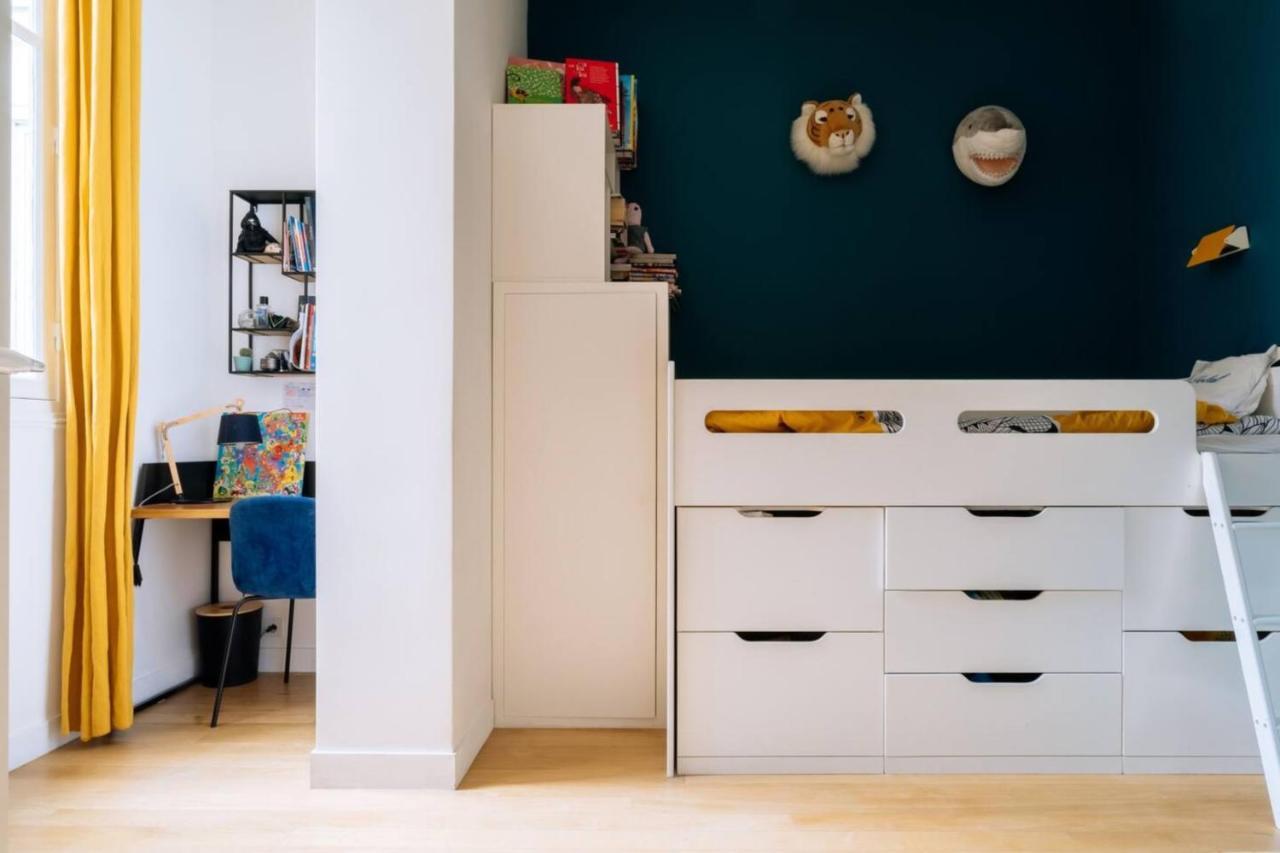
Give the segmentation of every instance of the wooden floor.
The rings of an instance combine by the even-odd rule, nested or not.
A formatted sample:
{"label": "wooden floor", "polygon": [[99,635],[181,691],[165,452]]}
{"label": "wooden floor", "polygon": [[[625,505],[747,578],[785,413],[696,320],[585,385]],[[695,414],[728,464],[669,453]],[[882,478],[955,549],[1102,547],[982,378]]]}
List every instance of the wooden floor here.
{"label": "wooden floor", "polygon": [[451,850],[679,850],[702,851],[865,850],[1280,850],[1280,836],[1273,832],[1260,777],[929,777],[921,776],[664,778],[662,734],[647,731],[499,730],[491,737],[460,791],[313,791],[308,788],[308,754],[313,742],[314,681],[302,675],[286,688],[277,676],[263,676],[257,683],[230,691],[219,730],[206,728],[212,691],[194,688],[139,715],[135,728],[99,744],[68,746],[11,774],[10,844],[12,850]]}

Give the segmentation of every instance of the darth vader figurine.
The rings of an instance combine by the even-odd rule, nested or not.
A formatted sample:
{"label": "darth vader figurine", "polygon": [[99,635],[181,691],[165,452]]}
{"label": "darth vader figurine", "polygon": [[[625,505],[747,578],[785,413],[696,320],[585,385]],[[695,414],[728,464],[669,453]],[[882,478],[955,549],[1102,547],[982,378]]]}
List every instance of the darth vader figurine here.
{"label": "darth vader figurine", "polygon": [[241,220],[241,231],[237,242],[236,253],[255,253],[278,254],[282,251],[279,243],[262,226],[256,211],[256,205],[251,205],[250,209]]}

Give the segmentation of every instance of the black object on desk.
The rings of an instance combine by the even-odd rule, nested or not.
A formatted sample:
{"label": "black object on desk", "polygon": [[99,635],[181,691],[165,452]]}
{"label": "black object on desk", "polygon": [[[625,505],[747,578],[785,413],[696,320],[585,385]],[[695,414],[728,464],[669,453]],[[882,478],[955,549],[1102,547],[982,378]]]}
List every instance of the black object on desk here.
{"label": "black object on desk", "polygon": [[[135,489],[135,508],[145,505],[150,507],[173,506],[172,480],[167,463],[144,463],[140,466]],[[197,461],[177,463],[187,500],[182,506],[190,507],[192,503],[207,502],[212,505],[213,484],[216,478],[216,461]],[[230,541],[229,520],[225,517],[209,518],[211,530],[209,572],[210,576],[210,603],[219,602],[219,543]],[[142,576],[139,560],[146,518],[132,519],[132,545],[135,587],[142,584]],[[305,464],[302,494],[309,497],[315,497],[315,463],[308,460]],[[215,507],[229,507],[230,502],[219,502]]]}

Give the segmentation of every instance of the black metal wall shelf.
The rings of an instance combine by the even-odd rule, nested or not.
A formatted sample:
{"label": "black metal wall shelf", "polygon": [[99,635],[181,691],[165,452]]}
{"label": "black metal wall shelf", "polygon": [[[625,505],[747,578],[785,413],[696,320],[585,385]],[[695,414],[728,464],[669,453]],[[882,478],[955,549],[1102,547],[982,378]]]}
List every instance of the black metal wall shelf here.
{"label": "black metal wall shelf", "polygon": [[[270,371],[258,369],[259,354],[254,344],[256,338],[289,338],[295,330],[260,328],[244,328],[237,325],[239,311],[255,306],[254,269],[260,265],[271,265],[279,268],[282,275],[301,284],[301,299],[314,301],[313,287],[316,280],[316,271],[284,270],[281,254],[235,252],[235,247],[239,232],[239,221],[253,204],[262,207],[279,206],[279,222],[268,223],[266,213],[260,210],[259,215],[264,227],[279,239],[283,240],[288,216],[292,213],[300,216],[303,208],[309,204],[310,224],[314,235],[316,207],[314,190],[230,190],[228,213],[228,371],[236,375],[255,376],[314,376],[316,372],[300,370]],[[237,336],[247,337],[247,347],[254,351],[252,370],[236,371]],[[236,268],[243,268],[248,282],[239,289],[246,299],[237,309]]]}

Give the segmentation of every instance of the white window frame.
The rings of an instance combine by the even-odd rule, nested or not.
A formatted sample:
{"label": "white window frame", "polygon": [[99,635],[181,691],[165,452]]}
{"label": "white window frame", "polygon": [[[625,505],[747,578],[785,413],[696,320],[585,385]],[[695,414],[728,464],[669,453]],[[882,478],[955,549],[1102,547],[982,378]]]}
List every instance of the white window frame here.
{"label": "white window frame", "polygon": [[33,4],[34,29],[11,19],[11,35],[31,45],[35,53],[36,66],[34,123],[36,131],[36,145],[34,169],[38,184],[34,198],[35,240],[34,274],[43,292],[37,321],[43,337],[42,359],[47,367],[42,374],[18,374],[11,378],[11,397],[59,402],[60,355],[57,285],[56,156],[56,33],[50,31],[56,23],[57,0],[37,0]]}

